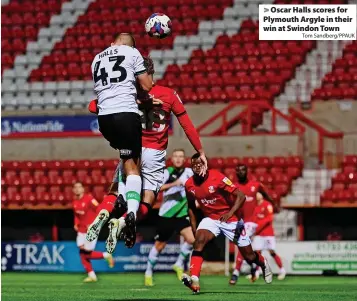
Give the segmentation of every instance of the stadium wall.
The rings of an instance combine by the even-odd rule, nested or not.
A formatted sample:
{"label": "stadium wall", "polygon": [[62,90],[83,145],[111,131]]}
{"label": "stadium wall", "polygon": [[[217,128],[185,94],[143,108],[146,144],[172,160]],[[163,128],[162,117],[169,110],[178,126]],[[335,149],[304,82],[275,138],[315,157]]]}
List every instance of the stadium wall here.
{"label": "stadium wall", "polygon": [[[3,140],[2,147],[2,156],[3,160],[39,160],[62,159],[96,159],[115,158],[117,154],[102,137],[78,137],[74,138],[52,138],[30,139],[11,139]],[[275,136],[265,135],[259,136],[241,136],[219,137],[203,137],[202,140],[207,152],[207,156],[260,156],[264,155],[271,156],[276,156],[297,155],[298,145],[298,137],[294,135]],[[228,104],[208,104],[206,105],[186,105],[186,108],[195,126],[198,126],[204,122]],[[175,148],[185,148],[189,154],[193,152],[192,148],[177,120],[173,117],[173,135],[169,140],[169,153]],[[57,111],[47,111],[45,115],[73,115],[86,113],[86,110],[68,111],[61,112]],[[17,112],[17,116],[26,114]]]}

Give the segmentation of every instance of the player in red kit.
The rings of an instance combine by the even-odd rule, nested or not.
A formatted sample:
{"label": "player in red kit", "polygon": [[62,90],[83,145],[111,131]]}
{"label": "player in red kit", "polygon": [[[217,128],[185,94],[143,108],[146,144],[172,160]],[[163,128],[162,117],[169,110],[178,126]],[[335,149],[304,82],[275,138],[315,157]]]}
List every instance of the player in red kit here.
{"label": "player in red kit", "polygon": [[[198,134],[178,94],[172,89],[158,85],[154,85],[149,95],[138,86],[138,99],[140,113],[142,120],[142,145],[141,168],[143,196],[141,203],[132,204],[128,203],[128,211],[135,212],[137,219],[142,219],[148,215],[160,189],[163,184],[166,150],[168,143],[170,116],[172,112],[175,115],[195,150],[200,153],[200,156],[204,163],[203,174],[207,168],[207,160]],[[110,214],[114,208],[116,196],[119,188],[121,202],[127,198],[125,188],[125,181],[122,170],[121,165],[119,164],[114,176],[109,195],[105,197],[100,207],[98,215],[90,227],[87,234],[87,239],[92,240],[98,237],[100,230],[108,219]],[[109,223],[110,232],[107,241],[107,252],[113,252],[116,246],[119,235],[122,231],[126,246],[131,247],[135,244],[135,229],[126,226],[124,217],[120,218],[112,218]],[[154,66],[151,58],[144,58],[144,64],[150,77],[154,75]],[[89,106],[90,112],[96,112],[96,104],[93,100]],[[129,209],[135,204],[135,209]]]}
{"label": "player in red kit", "polygon": [[281,259],[275,251],[276,245],[276,241],[274,233],[273,224],[274,215],[273,211],[273,207],[271,203],[265,200],[262,194],[258,192],[256,197],[258,202],[253,214],[253,222],[257,225],[254,236],[253,243],[252,243],[254,250],[260,252],[264,250],[268,251],[275,261],[280,270],[278,277],[278,280],[282,280],[285,279],[286,273],[283,267]]}
{"label": "player in red kit", "polygon": [[[245,194],[246,200],[242,208],[242,214],[245,224],[245,229],[248,236],[251,237],[254,233],[256,225],[253,221],[254,217],[254,211],[257,205],[256,193],[260,192],[264,197],[268,201],[275,206],[274,202],[267,192],[265,190],[264,186],[260,182],[248,179],[248,170],[247,166],[243,164],[239,164],[236,168],[236,172],[238,180],[237,187]],[[238,281],[239,273],[244,260],[242,254],[238,253],[236,260],[236,264],[235,268],[233,272],[229,284],[234,285]],[[251,280],[255,281],[256,277],[253,274]],[[254,272],[254,270],[251,271]]]}
{"label": "player in red kit", "polygon": [[[198,153],[191,157],[191,165],[194,175],[186,181],[185,188],[189,206],[189,213],[191,225],[195,235],[195,240],[190,265],[190,270],[191,276],[184,274],[181,281],[195,293],[200,291],[199,277],[203,260],[202,253],[206,244],[217,236],[222,232],[228,239],[237,245],[245,260],[250,263],[254,263],[261,267],[266,283],[272,283],[272,273],[268,264],[264,257],[259,253],[253,251],[250,239],[245,233],[243,220],[238,220],[238,211],[243,205],[245,201],[245,195],[226,177],[221,173],[215,170],[208,170],[205,176],[200,176],[201,169],[203,165]],[[195,200],[199,203],[200,208],[205,218],[197,225],[194,213],[196,207]]]}
{"label": "player in red kit", "polygon": [[90,242],[86,240],[86,234],[88,225],[92,222],[96,215],[96,211],[98,203],[91,194],[85,194],[83,185],[79,182],[76,182],[73,187],[74,198],[73,202],[74,218],[74,228],[77,233],[77,237],[76,242],[79,249],[81,261],[85,269],[88,274],[88,277],[84,279],[84,282],[96,282],[97,278],[95,273],[92,267],[90,260],[95,259],[106,259],[110,267],[114,267],[114,261],[112,257],[109,253],[103,252],[94,251],[97,241],[97,240]]}

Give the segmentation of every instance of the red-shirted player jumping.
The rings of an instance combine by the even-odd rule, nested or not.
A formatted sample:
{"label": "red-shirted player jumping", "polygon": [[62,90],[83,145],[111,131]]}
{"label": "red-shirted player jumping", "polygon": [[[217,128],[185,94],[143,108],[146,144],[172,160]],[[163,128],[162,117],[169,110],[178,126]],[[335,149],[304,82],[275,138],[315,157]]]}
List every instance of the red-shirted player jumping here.
{"label": "red-shirted player jumping", "polygon": [[[207,168],[207,160],[197,132],[178,94],[172,89],[158,85],[154,85],[150,92],[153,100],[149,100],[149,95],[143,91],[138,87],[139,108],[142,119],[142,145],[141,170],[143,185],[143,195],[141,203],[135,204],[138,206],[136,218],[142,219],[147,216],[152,206],[163,183],[165,164],[166,149],[168,144],[169,128],[172,113],[176,116],[181,126],[195,150],[200,153],[200,156],[204,163],[203,174]],[[104,199],[99,209],[99,214],[89,228],[86,239],[91,240],[97,238],[102,227],[109,218],[110,213],[113,211],[119,185],[120,196],[125,200],[125,186],[121,171],[120,165],[118,165],[109,193]],[[134,245],[136,236],[134,230],[126,227],[124,218],[111,218],[109,225],[110,232],[107,241],[107,251],[112,253],[116,246],[118,237],[123,229],[125,243],[129,248]],[[144,64],[149,75],[153,77],[154,71],[154,66],[151,58],[144,58]],[[95,101],[91,101],[89,109],[93,114],[97,110]],[[131,204],[128,204],[128,212],[129,212]]]}
{"label": "red-shirted player jumping", "polygon": [[[204,177],[200,176],[201,169],[203,165],[198,153],[191,157],[191,164],[194,175],[186,181],[185,186],[189,207],[189,213],[191,225],[195,235],[195,240],[190,265],[190,270],[191,276],[184,274],[182,280],[185,285],[191,289],[194,293],[198,293],[200,289],[199,280],[200,273],[203,260],[202,253],[206,244],[217,236],[222,232],[228,239],[237,245],[245,260],[250,263],[254,263],[261,267],[266,283],[272,283],[272,272],[265,258],[259,253],[253,251],[250,239],[245,233],[243,220],[238,221],[237,212],[243,205],[245,200],[245,195],[226,177],[221,173],[215,170],[209,170]],[[196,219],[193,212],[196,208],[195,201],[199,203],[201,211],[205,217],[197,227]]]}
{"label": "red-shirted player jumping", "polygon": [[254,250],[260,252],[266,249],[274,259],[277,265],[280,269],[278,280],[282,280],[285,279],[286,273],[285,269],[283,267],[281,259],[275,251],[276,245],[276,241],[274,233],[273,224],[274,215],[273,211],[274,211],[272,204],[264,199],[263,195],[259,191],[256,196],[257,200],[257,205],[254,210],[253,216],[253,222],[257,225],[254,236],[252,245]]}
{"label": "red-shirted player jumping", "polygon": [[[275,203],[266,191],[264,187],[260,182],[248,179],[248,170],[247,166],[243,164],[239,164],[236,168],[236,173],[238,180],[237,187],[246,195],[246,200],[242,208],[242,213],[245,224],[245,229],[248,236],[251,237],[254,233],[256,225],[253,221],[254,217],[254,211],[257,206],[257,202],[256,195],[259,191],[264,197],[268,201],[275,206]],[[236,260],[236,264],[235,268],[233,272],[229,283],[233,285],[238,281],[239,273],[244,260],[242,255],[238,252]],[[256,276],[254,273],[255,270],[252,270],[252,276],[251,280],[254,281],[256,280]]]}
{"label": "red-shirted player jumping", "polygon": [[96,215],[96,210],[98,203],[91,194],[85,194],[83,185],[79,182],[76,182],[73,187],[74,198],[73,202],[74,218],[74,229],[77,233],[77,237],[76,242],[79,249],[81,261],[85,269],[88,274],[88,277],[84,279],[84,282],[96,282],[97,278],[95,273],[92,267],[90,260],[95,259],[106,259],[111,269],[114,265],[114,261],[112,257],[109,253],[104,252],[94,251],[95,245],[96,247],[97,240],[90,242],[86,240],[86,234],[88,225],[92,222]]}

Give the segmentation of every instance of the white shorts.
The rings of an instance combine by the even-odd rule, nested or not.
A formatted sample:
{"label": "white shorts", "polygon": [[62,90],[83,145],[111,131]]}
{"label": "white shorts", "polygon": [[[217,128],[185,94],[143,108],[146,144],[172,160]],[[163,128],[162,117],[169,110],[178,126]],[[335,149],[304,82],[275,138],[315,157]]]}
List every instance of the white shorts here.
{"label": "white shorts", "polygon": [[257,226],[257,224],[252,222],[245,222],[244,225],[246,233],[249,237],[252,237],[254,234],[256,230]]}
{"label": "white shorts", "polygon": [[[164,172],[166,165],[165,156],[166,158],[166,150],[159,150],[148,148],[143,147],[142,150],[141,163],[142,187],[143,190],[149,190],[153,191],[157,193],[160,189],[163,184],[164,176]],[[113,182],[115,183],[119,181],[123,174],[122,161],[118,165],[114,175]]]}
{"label": "white shorts", "polygon": [[276,240],[274,236],[255,236],[253,239],[253,244],[252,242],[253,249],[258,251],[265,250],[275,250],[276,246]]}
{"label": "white shorts", "polygon": [[78,247],[82,247],[82,245],[84,249],[88,251],[93,251],[95,248],[97,241],[97,239],[93,240],[95,241],[90,242],[86,240],[86,233],[84,233],[78,232],[77,234],[76,243]]}
{"label": "white shorts", "polygon": [[[224,236],[228,238],[231,241],[233,241],[237,224],[237,222],[223,223],[217,220],[214,220],[210,218],[207,217],[202,220],[198,226],[197,230],[207,230],[213,233],[216,237],[222,232],[223,232]],[[249,236],[241,234],[238,240],[238,246],[240,247],[244,247],[250,245],[251,243]]]}

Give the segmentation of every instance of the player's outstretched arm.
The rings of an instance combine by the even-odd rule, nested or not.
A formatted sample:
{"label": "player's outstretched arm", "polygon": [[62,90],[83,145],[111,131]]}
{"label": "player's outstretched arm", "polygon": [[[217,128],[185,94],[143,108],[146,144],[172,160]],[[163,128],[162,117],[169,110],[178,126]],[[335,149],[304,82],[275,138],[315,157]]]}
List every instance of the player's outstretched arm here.
{"label": "player's outstretched arm", "polygon": [[180,181],[179,179],[171,183],[165,184],[161,186],[160,191],[165,191],[173,187],[178,186],[182,186],[182,181]]}
{"label": "player's outstretched arm", "polygon": [[222,222],[226,222],[242,207],[246,199],[244,193],[237,189],[232,194],[236,196],[236,199],[234,204],[231,208],[229,212],[221,216],[220,221]]}
{"label": "player's outstretched arm", "polygon": [[260,184],[258,191],[259,192],[262,194],[263,198],[272,204],[274,208],[274,212],[278,212],[280,211],[280,207],[279,206],[271,197],[267,192],[262,184]]}
{"label": "player's outstretched arm", "polygon": [[200,157],[205,167],[201,170],[201,175],[205,174],[208,168],[207,159],[199,137],[198,133],[186,111],[184,105],[179,97],[176,92],[172,95],[173,99],[173,103],[172,110],[179,122],[191,144],[196,151],[200,153]]}

